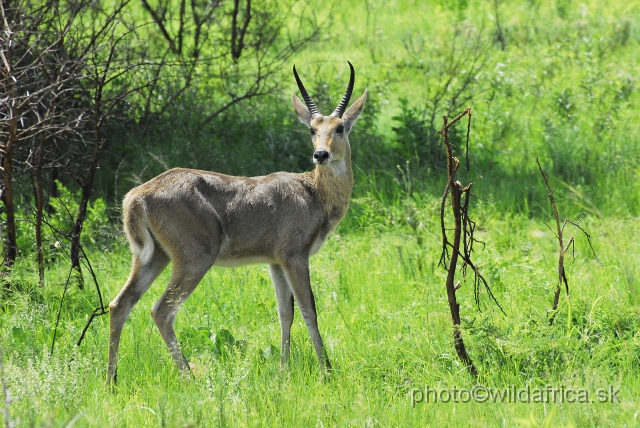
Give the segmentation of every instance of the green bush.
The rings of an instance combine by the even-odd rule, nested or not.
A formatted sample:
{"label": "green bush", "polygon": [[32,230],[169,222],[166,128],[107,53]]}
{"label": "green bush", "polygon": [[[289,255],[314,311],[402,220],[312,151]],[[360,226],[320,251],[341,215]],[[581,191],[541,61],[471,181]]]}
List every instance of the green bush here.
{"label": "green bush", "polygon": [[[51,261],[60,258],[68,258],[69,244],[68,237],[73,227],[79,209],[80,189],[74,192],[70,190],[61,183],[57,181],[58,191],[58,197],[50,199],[49,203],[50,207],[45,211],[43,227],[43,247],[45,259]],[[113,224],[109,218],[107,205],[101,197],[89,203],[81,237],[81,243],[84,249],[92,251],[109,249],[112,244],[115,236],[113,232]],[[34,255],[36,250],[35,231],[35,212],[19,210],[17,216],[20,220],[17,224],[18,249],[23,255],[29,257]]]}

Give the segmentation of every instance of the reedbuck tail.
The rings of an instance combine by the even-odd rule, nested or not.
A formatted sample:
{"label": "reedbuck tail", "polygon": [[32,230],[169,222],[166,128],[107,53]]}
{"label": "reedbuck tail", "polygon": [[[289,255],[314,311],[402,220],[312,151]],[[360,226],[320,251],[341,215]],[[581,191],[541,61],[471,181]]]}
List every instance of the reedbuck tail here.
{"label": "reedbuck tail", "polygon": [[132,251],[140,260],[143,266],[150,261],[154,251],[154,241],[149,230],[147,218],[146,207],[143,200],[138,197],[128,194],[125,198],[123,202],[124,229]]}

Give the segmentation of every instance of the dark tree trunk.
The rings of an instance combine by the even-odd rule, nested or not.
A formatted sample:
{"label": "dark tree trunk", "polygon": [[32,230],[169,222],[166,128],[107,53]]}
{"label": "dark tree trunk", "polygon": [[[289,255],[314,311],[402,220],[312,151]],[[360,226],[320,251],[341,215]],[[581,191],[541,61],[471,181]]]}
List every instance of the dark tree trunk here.
{"label": "dark tree trunk", "polygon": [[36,209],[35,230],[35,234],[39,280],[40,287],[44,285],[44,258],[42,234],[43,213],[44,207],[44,197],[42,173],[42,167],[45,139],[45,135],[41,133],[38,150],[37,163],[35,174]]}
{"label": "dark tree trunk", "polygon": [[83,225],[86,218],[87,208],[92,192],[95,175],[98,165],[100,153],[104,143],[100,134],[100,109],[96,108],[94,123],[94,150],[89,164],[86,178],[81,187],[81,199],[78,214],[75,221],[71,236],[71,251],[70,253],[72,268],[78,272],[80,278],[79,287],[83,288],[81,273],[80,260],[81,245],[80,242]]}
{"label": "dark tree trunk", "polygon": [[12,112],[13,118],[9,125],[9,137],[7,143],[4,148],[3,165],[3,175],[4,183],[3,201],[5,206],[6,216],[6,223],[7,237],[4,267],[11,268],[15,262],[17,255],[17,239],[15,215],[15,209],[13,183],[13,150],[17,136],[18,116],[17,108],[12,107]]}

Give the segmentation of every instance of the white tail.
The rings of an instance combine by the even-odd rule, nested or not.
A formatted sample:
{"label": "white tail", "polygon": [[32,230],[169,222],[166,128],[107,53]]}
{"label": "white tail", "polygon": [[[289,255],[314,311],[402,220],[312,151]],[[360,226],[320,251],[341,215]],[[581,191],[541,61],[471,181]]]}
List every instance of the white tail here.
{"label": "white tail", "polygon": [[261,177],[235,177],[212,172],[186,169],[172,169],[131,190],[123,199],[124,228],[133,253],[133,264],[130,275],[123,288],[110,305],[110,333],[107,383],[115,382],[118,347],[123,326],[132,308],[170,261],[174,263],[171,278],[165,291],[152,310],[152,316],[179,369],[184,373],[189,372],[189,366],[180,349],[173,325],[178,310],[212,266],[236,266],[251,263],[268,263],[275,290],[282,333],[281,363],[285,364],[289,355],[294,298],[298,303],[300,311],[309,331],[321,368],[331,370],[318,328],[315,303],[309,277],[309,257],[318,251],[329,233],[335,228],[346,213],[352,192],[353,180],[348,134],[361,112],[366,98],[366,92],[345,112],[353,88],[354,71],[350,62],[351,74],[349,85],[341,102],[330,116],[322,116],[302,85],[294,66],[294,74],[305,103],[293,94],[292,101],[299,120],[309,127],[314,148],[313,161],[316,165],[313,171],[300,174],[280,172]]}
{"label": "white tail", "polygon": [[[128,193],[123,201],[123,205],[128,208],[124,213],[124,228],[132,253],[139,258],[141,264],[146,265],[152,258],[155,246],[146,219],[146,208],[142,200],[134,198],[132,193]],[[131,195],[132,199],[128,200]]]}

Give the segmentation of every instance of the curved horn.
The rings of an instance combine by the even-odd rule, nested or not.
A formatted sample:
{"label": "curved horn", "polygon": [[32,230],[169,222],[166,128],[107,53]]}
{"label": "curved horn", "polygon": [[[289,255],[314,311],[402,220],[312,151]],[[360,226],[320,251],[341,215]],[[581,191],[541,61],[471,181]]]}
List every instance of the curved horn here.
{"label": "curved horn", "polygon": [[322,116],[318,109],[308,94],[306,90],[297,73],[295,65],[293,67],[293,71],[298,87],[305,102],[308,108],[312,118],[314,118],[317,116]]}
{"label": "curved horn", "polygon": [[353,89],[354,83],[355,74],[353,65],[348,61],[350,68],[350,80],[345,93],[341,101],[335,110],[330,116],[341,118],[342,117],[347,106]]}

